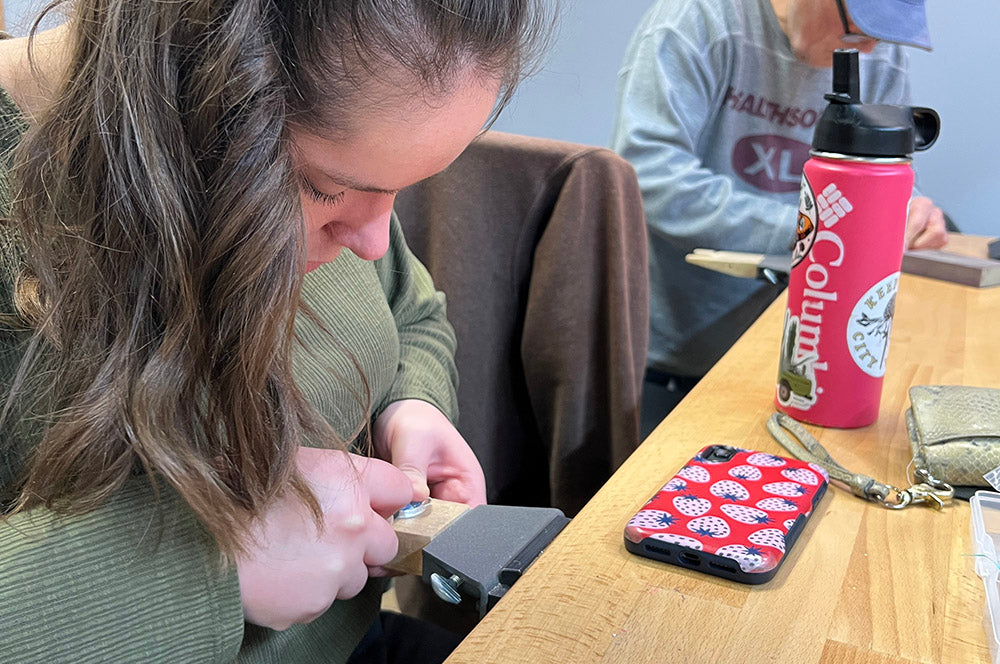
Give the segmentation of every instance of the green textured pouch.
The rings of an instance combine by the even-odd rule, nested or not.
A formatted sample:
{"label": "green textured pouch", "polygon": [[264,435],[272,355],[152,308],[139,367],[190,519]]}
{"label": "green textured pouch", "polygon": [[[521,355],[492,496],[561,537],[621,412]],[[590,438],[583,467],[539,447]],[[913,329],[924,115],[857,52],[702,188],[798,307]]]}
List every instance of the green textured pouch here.
{"label": "green textured pouch", "polygon": [[912,386],[909,391],[911,406],[905,414],[913,456],[915,469],[924,469],[937,479],[959,486],[989,486],[983,475],[1000,465],[1000,389],[950,385]]}

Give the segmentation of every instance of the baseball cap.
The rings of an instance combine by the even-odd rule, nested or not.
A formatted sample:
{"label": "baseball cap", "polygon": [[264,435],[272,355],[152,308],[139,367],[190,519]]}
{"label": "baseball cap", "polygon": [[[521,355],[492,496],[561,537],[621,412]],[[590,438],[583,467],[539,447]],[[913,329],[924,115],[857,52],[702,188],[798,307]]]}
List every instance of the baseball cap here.
{"label": "baseball cap", "polygon": [[861,31],[870,36],[880,40],[919,47],[931,51],[931,45],[927,25],[924,0],[845,0],[846,7],[851,18]]}

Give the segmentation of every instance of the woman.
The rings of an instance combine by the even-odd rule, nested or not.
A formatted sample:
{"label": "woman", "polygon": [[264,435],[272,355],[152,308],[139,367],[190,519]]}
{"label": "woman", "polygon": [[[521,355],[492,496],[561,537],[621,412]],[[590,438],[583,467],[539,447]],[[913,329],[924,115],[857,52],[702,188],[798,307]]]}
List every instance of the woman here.
{"label": "woman", "polygon": [[0,607],[0,661],[344,661],[374,620],[383,585],[369,581],[394,554],[397,541],[386,518],[405,503],[431,495],[474,505],[485,500],[484,478],[475,457],[449,420],[455,415],[454,337],[445,319],[443,299],[408,251],[391,212],[394,192],[443,168],[465,148],[512,89],[541,21],[535,0],[79,0],[66,27],[38,35],[31,53],[25,39],[0,43],[0,145],[15,164],[9,176],[10,210],[2,248],[0,370],[8,393],[0,437]]}

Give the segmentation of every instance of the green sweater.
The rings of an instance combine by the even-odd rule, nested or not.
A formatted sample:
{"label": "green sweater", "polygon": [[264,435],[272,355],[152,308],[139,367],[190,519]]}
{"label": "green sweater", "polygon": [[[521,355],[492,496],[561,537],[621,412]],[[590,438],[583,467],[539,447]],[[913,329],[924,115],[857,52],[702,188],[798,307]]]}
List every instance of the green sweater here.
{"label": "green sweater", "polygon": [[[383,584],[374,579],[357,598],[336,603],[317,621],[279,632],[244,624],[235,568],[220,569],[217,547],[181,499],[167,489],[159,506],[154,504],[148,478],[138,477],[103,507],[83,516],[64,517],[40,508],[0,522],[0,662],[20,663],[159,662],[344,662],[376,616]],[[304,298],[360,365],[370,386],[376,414],[392,401],[410,397],[429,401],[454,420],[456,410],[453,330],[446,321],[444,295],[435,291],[428,273],[407,249],[397,219],[392,219],[389,253],[377,262],[362,261],[348,251],[305,277]],[[296,329],[311,352],[298,352],[294,358],[297,383],[314,406],[346,437],[366,415],[357,396],[365,393],[351,360],[310,322],[300,317]],[[0,433],[0,498],[9,497],[33,442],[9,422]],[[0,88],[0,157],[4,165],[26,128],[23,117],[6,93]],[[0,385],[8,385],[17,366],[26,336],[0,331]],[[9,312],[17,254],[8,238],[0,236],[0,307]],[[0,212],[8,211],[10,195],[6,167],[0,168]]]}

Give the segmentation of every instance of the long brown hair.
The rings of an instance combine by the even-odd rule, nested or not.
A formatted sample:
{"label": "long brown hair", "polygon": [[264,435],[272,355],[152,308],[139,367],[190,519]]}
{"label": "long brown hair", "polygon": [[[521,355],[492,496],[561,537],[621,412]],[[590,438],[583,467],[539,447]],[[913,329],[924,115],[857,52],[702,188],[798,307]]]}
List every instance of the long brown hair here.
{"label": "long brown hair", "polygon": [[65,513],[85,512],[101,504],[138,470],[166,480],[183,497],[228,555],[242,550],[249,522],[290,485],[318,515],[316,502],[294,470],[294,452],[300,443],[336,440],[331,428],[314,412],[296,387],[291,368],[294,317],[300,306],[304,235],[298,189],[289,154],[289,126],[348,130],[366,79],[386,66],[411,72],[424,89],[445,90],[457,72],[468,67],[504,77],[506,99],[546,26],[540,0],[80,0],[73,5],[70,65],[57,97],[18,147],[12,217],[27,255],[22,282],[39,295],[31,323],[36,331],[11,392],[34,390],[44,375],[49,422],[27,465],[14,512],[40,505]]}

